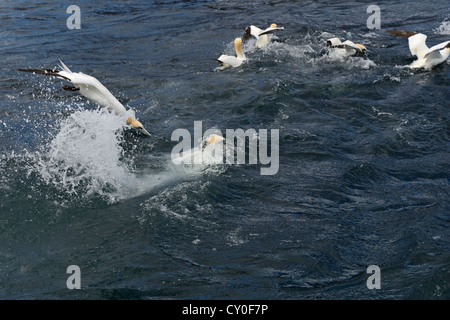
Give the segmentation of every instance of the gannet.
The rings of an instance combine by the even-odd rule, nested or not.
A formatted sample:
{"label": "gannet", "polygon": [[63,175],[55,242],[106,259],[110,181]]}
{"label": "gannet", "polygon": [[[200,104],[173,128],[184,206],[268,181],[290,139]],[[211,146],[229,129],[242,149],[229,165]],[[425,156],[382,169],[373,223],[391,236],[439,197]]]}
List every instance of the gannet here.
{"label": "gannet", "polygon": [[233,67],[234,68],[240,66],[246,59],[246,58],[242,50],[242,39],[237,37],[234,41],[235,50],[237,55],[238,56],[221,55],[217,60],[222,66],[223,67],[218,67],[214,70],[223,70],[229,67]]}
{"label": "gannet", "polygon": [[408,42],[410,51],[412,55],[418,57],[415,61],[408,66],[411,68],[421,68],[430,69],[439,64],[443,63],[449,57],[450,53],[450,41],[443,42],[430,48],[426,44],[427,35],[415,32],[408,31],[394,30],[387,30],[387,32],[391,34],[396,36],[408,38]]}
{"label": "gannet", "polygon": [[270,42],[272,37],[272,33],[276,31],[284,30],[284,27],[279,27],[275,24],[271,24],[269,28],[263,30],[253,25],[250,26],[246,28],[243,38],[244,43],[246,41],[253,36],[257,39],[256,44],[255,42],[256,47],[261,48],[267,46]]}
{"label": "gannet", "polygon": [[[60,60],[60,66],[62,70],[52,69],[17,69],[20,71],[29,72],[57,77],[71,82],[74,86],[66,85],[62,86],[64,90],[75,91],[79,91],[84,96],[102,107],[106,107],[110,111],[118,115],[123,115],[127,111],[123,105],[112,95],[110,91],[95,78],[89,75],[83,74],[82,72],[74,73]],[[144,135],[150,136],[150,134],[138,120],[127,117],[126,124],[131,126]]]}
{"label": "gannet", "polygon": [[363,54],[368,51],[366,47],[364,45],[355,43],[349,40],[342,42],[339,38],[335,37],[327,40],[326,45],[328,47],[334,48],[338,48],[343,50],[342,53],[347,56],[349,55],[362,54]]}
{"label": "gannet", "polygon": [[220,135],[216,134],[213,134],[204,139],[202,143],[202,147],[203,149],[206,148],[206,147],[222,141],[225,139]]}
{"label": "gannet", "polygon": [[217,134],[213,134],[201,140],[201,145],[198,145],[188,150],[183,150],[182,154],[172,154],[172,159],[175,164],[219,164],[223,163],[223,141],[225,140],[223,136]]}

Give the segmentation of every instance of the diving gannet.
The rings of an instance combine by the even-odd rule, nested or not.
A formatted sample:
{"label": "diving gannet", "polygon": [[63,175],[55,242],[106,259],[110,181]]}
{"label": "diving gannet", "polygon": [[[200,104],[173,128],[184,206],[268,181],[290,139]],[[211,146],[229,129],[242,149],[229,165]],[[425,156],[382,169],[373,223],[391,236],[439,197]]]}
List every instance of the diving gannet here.
{"label": "diving gannet", "polygon": [[237,56],[222,55],[216,60],[223,66],[215,68],[215,70],[223,70],[229,67],[233,67],[234,68],[240,66],[246,59],[246,58],[242,50],[242,39],[240,38],[236,38],[234,42],[235,49]]}
{"label": "diving gannet", "polygon": [[364,45],[355,43],[349,40],[342,42],[339,38],[335,37],[327,40],[326,45],[328,47],[334,48],[338,48],[343,50],[342,53],[347,56],[349,55],[362,54],[363,54],[368,51],[366,47]]}
{"label": "diving gannet", "polygon": [[427,37],[425,34],[409,31],[393,30],[387,30],[387,32],[391,34],[396,36],[408,38],[408,42],[410,51],[412,55],[418,57],[415,61],[408,66],[411,68],[421,68],[430,69],[439,64],[443,63],[449,57],[450,53],[450,41],[443,42],[430,48],[426,45],[426,41]]}
{"label": "diving gannet", "polygon": [[[71,82],[74,86],[64,85],[63,90],[74,91],[79,91],[81,94],[102,107],[106,107],[110,111],[118,115],[125,114],[126,110],[124,106],[112,95],[110,91],[95,78],[89,75],[84,74],[80,72],[78,73],[71,72],[71,70],[60,60],[62,70],[52,69],[17,69],[21,71],[57,77]],[[126,121],[127,125],[130,125],[139,132],[150,137],[150,134],[137,119],[133,120],[131,116]]]}
{"label": "diving gannet", "polygon": [[274,31],[279,31],[284,30],[284,27],[279,27],[275,24],[271,24],[269,28],[263,30],[253,25],[247,27],[244,34],[243,39],[244,43],[246,41],[253,36],[257,39],[256,44],[255,42],[256,47],[261,48],[267,46],[270,42],[272,37],[272,33],[276,32]]}

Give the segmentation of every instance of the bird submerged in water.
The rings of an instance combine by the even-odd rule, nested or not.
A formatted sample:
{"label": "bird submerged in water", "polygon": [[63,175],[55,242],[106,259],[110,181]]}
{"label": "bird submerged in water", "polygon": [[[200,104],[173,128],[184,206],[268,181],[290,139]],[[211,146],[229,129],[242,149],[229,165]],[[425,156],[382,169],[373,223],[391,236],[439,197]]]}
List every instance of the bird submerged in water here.
{"label": "bird submerged in water", "polygon": [[223,66],[215,68],[215,70],[223,70],[227,68],[231,67],[235,68],[240,66],[246,59],[246,57],[242,50],[242,39],[237,37],[234,41],[235,51],[237,56],[222,55],[216,60]]}
{"label": "bird submerged in water", "polygon": [[436,45],[430,48],[426,45],[426,41],[427,37],[425,34],[409,31],[395,30],[387,30],[387,32],[395,36],[408,38],[408,43],[410,51],[412,55],[418,57],[415,61],[408,66],[411,68],[418,68],[431,69],[436,66],[446,61],[450,54],[450,41],[446,41]]}
{"label": "bird submerged in water", "polygon": [[335,38],[328,39],[326,43],[326,46],[332,48],[337,48],[342,50],[341,53],[346,56],[355,55],[360,55],[364,54],[368,51],[366,47],[365,46],[361,44],[355,43],[349,40],[342,42],[339,38],[335,37]]}
{"label": "bird submerged in water", "polygon": [[276,23],[272,23],[268,29],[263,30],[253,25],[247,27],[244,34],[243,39],[244,42],[251,38],[252,36],[256,38],[256,42],[255,45],[257,48],[261,48],[266,46],[269,45],[272,39],[272,35],[275,31],[279,31],[284,30],[284,27],[278,27]]}
{"label": "bird submerged in water", "polygon": [[[73,91],[79,91],[83,96],[114,113],[118,115],[124,115],[127,111],[123,105],[112,95],[110,91],[95,78],[89,75],[84,74],[80,72],[76,73],[72,72],[60,59],[60,66],[62,70],[52,69],[17,69],[20,71],[57,77],[65,80],[71,82],[74,86],[66,85],[62,86],[64,90]],[[150,134],[137,119],[133,119],[132,117],[127,117],[126,124],[131,126],[139,132],[147,136],[150,136]]]}

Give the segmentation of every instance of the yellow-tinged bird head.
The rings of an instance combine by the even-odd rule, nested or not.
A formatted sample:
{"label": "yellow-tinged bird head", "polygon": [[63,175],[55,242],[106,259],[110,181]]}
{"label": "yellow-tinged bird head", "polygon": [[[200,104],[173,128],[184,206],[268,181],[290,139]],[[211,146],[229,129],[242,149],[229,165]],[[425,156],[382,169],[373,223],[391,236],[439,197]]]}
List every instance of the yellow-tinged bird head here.
{"label": "yellow-tinged bird head", "polygon": [[270,25],[270,28],[277,28],[277,24],[274,23]]}
{"label": "yellow-tinged bird head", "polygon": [[237,58],[241,60],[245,60],[246,59],[245,55],[242,50],[242,39],[240,38],[236,38],[234,41],[235,50],[237,55]]}
{"label": "yellow-tinged bird head", "polygon": [[367,51],[367,49],[364,45],[360,44],[354,44],[357,46],[363,51]]}
{"label": "yellow-tinged bird head", "polygon": [[202,147],[205,148],[206,146],[214,144],[220,142],[224,140],[223,136],[217,134],[213,134],[207,137],[207,138],[203,140],[203,144]]}
{"label": "yellow-tinged bird head", "polygon": [[138,120],[133,120],[132,117],[128,117],[127,122],[126,120],[127,125],[130,125],[139,132],[145,135],[149,136],[151,135],[143,126]]}

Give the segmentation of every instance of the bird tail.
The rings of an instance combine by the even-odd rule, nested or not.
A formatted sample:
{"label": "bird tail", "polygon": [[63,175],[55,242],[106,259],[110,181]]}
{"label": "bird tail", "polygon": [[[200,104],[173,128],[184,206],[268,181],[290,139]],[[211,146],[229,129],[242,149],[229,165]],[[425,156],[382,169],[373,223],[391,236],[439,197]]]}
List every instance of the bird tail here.
{"label": "bird tail", "polygon": [[60,65],[64,71],[69,72],[67,73],[72,73],[70,69],[59,59]]}

